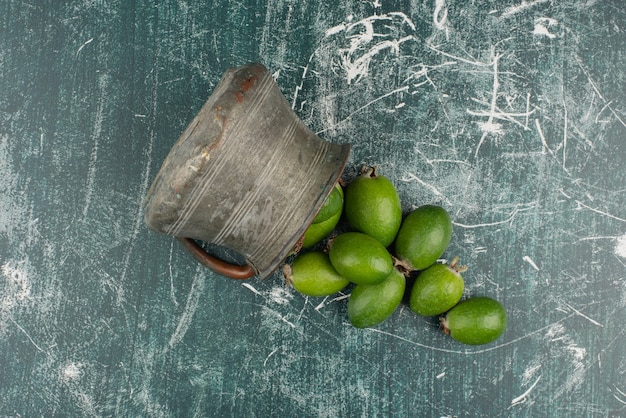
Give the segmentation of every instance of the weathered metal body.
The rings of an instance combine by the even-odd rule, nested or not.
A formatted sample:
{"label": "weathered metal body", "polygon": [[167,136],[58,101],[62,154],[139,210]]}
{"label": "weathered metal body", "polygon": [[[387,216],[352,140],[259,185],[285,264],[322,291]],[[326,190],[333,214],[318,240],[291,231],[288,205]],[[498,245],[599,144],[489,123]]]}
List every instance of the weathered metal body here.
{"label": "weathered metal body", "polygon": [[[144,215],[146,225],[155,231],[178,237],[205,265],[225,275],[233,277],[257,275],[262,278],[269,276],[291,252],[321,207],[342,173],[349,154],[349,146],[332,144],[321,139],[301,122],[289,105],[267,69],[262,64],[250,64],[228,70],[212,94],[172,148],[150,188],[145,200]],[[238,252],[246,259],[248,266],[232,266],[232,273],[226,264],[201,251],[193,239],[216,244]]]}

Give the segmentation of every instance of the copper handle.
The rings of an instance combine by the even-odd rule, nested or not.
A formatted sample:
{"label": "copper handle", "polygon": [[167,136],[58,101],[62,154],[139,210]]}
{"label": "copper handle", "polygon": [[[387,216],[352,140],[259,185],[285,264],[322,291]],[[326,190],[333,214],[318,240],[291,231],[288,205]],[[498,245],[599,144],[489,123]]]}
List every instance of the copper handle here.
{"label": "copper handle", "polygon": [[196,259],[198,261],[214,272],[227,277],[238,280],[247,279],[255,275],[255,272],[251,266],[247,265],[240,266],[226,262],[215,257],[206,252],[195,240],[188,238],[180,237],[176,237],[186,250],[188,250]]}

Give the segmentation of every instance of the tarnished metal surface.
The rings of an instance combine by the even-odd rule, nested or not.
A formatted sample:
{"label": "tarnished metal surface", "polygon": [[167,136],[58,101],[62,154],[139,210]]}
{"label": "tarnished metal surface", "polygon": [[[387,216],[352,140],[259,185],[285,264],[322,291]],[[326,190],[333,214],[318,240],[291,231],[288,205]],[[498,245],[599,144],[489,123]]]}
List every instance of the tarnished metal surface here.
{"label": "tarnished metal surface", "polygon": [[312,220],[341,174],[349,153],[349,147],[325,142],[304,125],[290,107],[267,69],[262,64],[249,64],[226,72],[216,89],[170,151],[146,197],[145,222],[150,228],[169,235],[198,239],[226,247],[242,254],[260,277],[267,277],[289,253]]}

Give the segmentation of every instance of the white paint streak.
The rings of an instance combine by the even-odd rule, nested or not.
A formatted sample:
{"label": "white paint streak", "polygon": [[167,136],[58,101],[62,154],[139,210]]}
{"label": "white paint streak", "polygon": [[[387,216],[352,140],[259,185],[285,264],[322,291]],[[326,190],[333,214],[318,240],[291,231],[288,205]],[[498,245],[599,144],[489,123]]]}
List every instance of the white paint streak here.
{"label": "white paint streak", "polygon": [[529,2],[523,0],[521,4],[514,6],[510,6],[502,13],[501,17],[508,18],[526,10],[540,4],[547,2],[549,0],[537,0]]}
{"label": "white paint streak", "polygon": [[288,305],[293,296],[285,287],[279,286],[275,286],[268,292],[269,300],[275,304],[284,305]]}
{"label": "white paint streak", "polygon": [[120,306],[124,298],[124,284],[133,253],[137,238],[144,225],[143,219],[144,215],[143,198],[148,190],[150,183],[150,177],[152,161],[152,152],[156,136],[156,123],[158,116],[158,96],[159,74],[158,65],[153,69],[151,125],[149,140],[146,146],[144,154],[145,160],[145,168],[142,174],[138,196],[140,196],[136,203],[134,218],[135,221],[131,232],[129,238],[128,248],[126,249],[119,281],[117,288],[116,302]]}
{"label": "white paint streak", "polygon": [[536,263],[528,256],[524,256],[522,259],[531,265],[534,269],[538,271],[540,270]]}
{"label": "white paint streak", "polygon": [[[583,383],[587,368],[585,362],[587,352],[585,348],[579,346],[570,335],[566,334],[566,329],[562,323],[555,324],[545,334],[547,340],[555,345],[555,350],[561,350],[556,353],[569,361],[569,368],[566,364],[563,369],[566,378],[562,385],[554,389],[554,400],[566,393],[570,393]],[[572,315],[578,315],[575,310]]]}
{"label": "white paint streak", "polygon": [[626,258],[626,233],[622,236],[617,238],[617,240],[614,252],[616,253],[614,254],[620,257],[625,258]]}
{"label": "white paint streak", "polygon": [[[621,396],[626,397],[626,393],[621,390],[616,386],[614,386],[615,389]],[[621,399],[615,394],[613,394],[614,398],[620,402],[626,405],[626,401],[625,401]]]}
{"label": "white paint streak", "polygon": [[563,116],[564,120],[562,148],[562,167],[566,172],[566,159],[567,155],[568,135],[568,128],[569,124],[568,111],[567,105],[565,101],[564,85],[561,86],[562,92],[563,110],[564,114]]}
{"label": "white paint streak", "polygon": [[346,299],[350,297],[350,294],[339,294],[341,295],[329,300],[328,301],[328,297],[325,297],[315,308],[316,312],[320,310],[326,306],[332,303]]}
{"label": "white paint streak", "polygon": [[266,358],[263,363],[263,367],[266,367],[268,361],[270,357],[271,357],[278,351],[278,347],[271,352],[269,354]]}
{"label": "white paint streak", "polygon": [[531,378],[535,373],[538,370],[542,367],[542,363],[539,363],[534,365],[527,368],[524,372],[522,376],[522,383],[525,385],[529,382]]}
{"label": "white paint streak", "polygon": [[92,198],[96,176],[96,170],[98,155],[99,143],[101,136],[104,117],[104,103],[108,96],[106,94],[108,83],[108,75],[101,75],[99,82],[99,93],[91,138],[93,145],[88,168],[87,179],[87,183],[85,186],[85,201],[82,213],[82,221],[84,222],[87,217]]}
{"label": "white paint streak", "polygon": [[259,291],[254,287],[248,283],[242,283],[242,286],[246,287],[248,289],[254,293],[258,295],[261,295],[261,292]]}
{"label": "white paint streak", "polygon": [[508,219],[502,221],[498,221],[489,223],[471,224],[465,224],[453,221],[452,224],[467,229],[471,229],[478,228],[495,226],[510,223],[512,222],[514,218],[517,213],[517,210],[515,210]]}
{"label": "white paint streak", "polygon": [[1,307],[13,307],[30,296],[31,290],[31,284],[27,268],[28,263],[26,259],[20,262],[8,261],[1,266],[1,271],[6,281],[3,287],[3,296]]}
{"label": "white paint streak", "polygon": [[76,54],[78,57],[78,55],[82,50],[83,48],[92,42],[93,42],[94,38],[90,38],[81,45],[77,50]]}
{"label": "white paint streak", "polygon": [[535,119],[535,123],[537,131],[540,137],[543,147],[542,151],[545,155],[546,151],[554,157],[556,156],[549,146],[547,142],[544,134],[539,121],[538,119]]}
{"label": "white paint streak", "polygon": [[446,35],[446,39],[449,39],[449,30],[447,22],[448,13],[448,9],[446,4],[446,0],[435,0],[435,9],[433,13],[433,23],[436,29],[444,31]]}
{"label": "white paint streak", "polygon": [[15,234],[17,239],[21,239],[21,231],[18,230],[23,221],[26,217],[27,209],[21,202],[21,198],[17,189],[17,179],[20,177],[11,164],[12,156],[9,146],[9,138],[3,134],[0,138],[0,233],[6,233],[11,238]]}
{"label": "white paint streak", "polygon": [[339,33],[346,30],[346,25],[342,23],[342,24],[335,26],[329,29],[325,32],[325,37],[328,37]]}
{"label": "white paint streak", "polygon": [[[411,40],[415,40],[415,26],[406,14],[399,11],[380,15],[376,14],[352,23],[342,23],[327,30],[325,36],[329,37],[338,35],[342,33],[349,42],[349,48],[338,48],[339,65],[345,72],[348,84],[357,83],[369,75],[369,69],[373,59],[383,51],[389,51],[397,56],[400,52],[400,45]],[[397,36],[401,34],[407,34],[404,36]],[[381,26],[376,24],[382,22]]]}
{"label": "white paint streak", "polygon": [[554,39],[558,36],[550,31],[550,29],[558,24],[558,21],[554,19],[545,17],[535,18],[535,26],[533,31],[533,35],[540,36],[544,36],[550,39]]}
{"label": "white paint streak", "polygon": [[82,375],[82,371],[83,363],[77,363],[71,362],[64,367],[62,371],[62,378],[64,382],[79,380]]}
{"label": "white paint streak", "polygon": [[169,341],[167,346],[164,351],[165,354],[169,349],[174,347],[182,341],[192,322],[196,310],[197,310],[201,296],[204,290],[206,282],[200,265],[196,269],[196,273],[193,279],[192,285],[188,295],[186,305],[176,328]]}
{"label": "white paint streak", "polygon": [[541,376],[539,376],[531,386],[523,393],[519,396],[513,399],[510,406],[514,406],[520,403],[522,403],[526,401],[528,396],[532,390],[533,390],[540,380]]}
{"label": "white paint streak", "polygon": [[498,63],[500,56],[496,54],[492,50],[493,62],[493,82],[492,95],[489,114],[486,122],[479,122],[478,124],[483,133],[476,149],[475,154],[475,158],[477,158],[479,150],[486,138],[487,134],[498,134],[502,133],[502,125],[494,122],[494,118],[497,113],[496,106],[498,94],[498,90],[500,85],[498,75]]}
{"label": "white paint streak", "polygon": [[408,173],[406,177],[401,179],[401,181],[406,182],[415,181],[423,186],[429,190],[435,195],[441,198],[448,203],[450,203],[449,199],[440,191],[435,187],[432,185],[427,183],[412,173]]}

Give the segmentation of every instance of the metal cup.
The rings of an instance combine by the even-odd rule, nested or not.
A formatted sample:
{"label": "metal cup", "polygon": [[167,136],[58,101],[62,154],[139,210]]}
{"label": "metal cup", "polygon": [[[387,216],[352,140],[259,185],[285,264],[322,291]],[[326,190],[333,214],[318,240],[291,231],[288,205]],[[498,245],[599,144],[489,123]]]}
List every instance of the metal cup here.
{"label": "metal cup", "polygon": [[[145,197],[144,219],[147,226],[155,231],[176,237],[203,264],[222,275],[239,279],[256,275],[262,278],[269,276],[293,250],[330,193],[341,175],[349,155],[349,145],[333,144],[323,140],[303,124],[291,108],[267,69],[262,64],[250,64],[228,70],[212,94],[171,149]],[[241,266],[230,264],[207,253],[195,240],[211,243],[236,251],[245,258],[246,264]]]}

